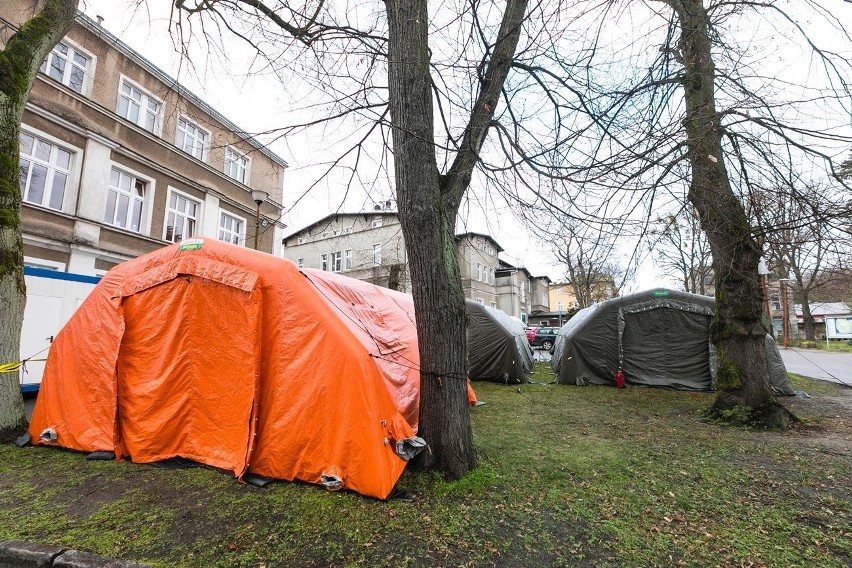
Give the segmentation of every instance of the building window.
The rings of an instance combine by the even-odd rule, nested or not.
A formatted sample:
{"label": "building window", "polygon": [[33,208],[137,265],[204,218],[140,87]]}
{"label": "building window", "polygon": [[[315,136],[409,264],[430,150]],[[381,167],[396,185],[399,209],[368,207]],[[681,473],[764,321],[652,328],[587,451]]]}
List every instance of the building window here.
{"label": "building window", "polygon": [[373,244],[373,261],[374,265],[381,265],[382,261],[382,244]]}
{"label": "building window", "polygon": [[219,240],[233,244],[238,245],[243,242],[244,220],[229,214],[221,210],[220,215],[218,236]]}
{"label": "building window", "polygon": [[83,92],[87,69],[90,64],[90,57],[74,48],[64,41],[60,41],[46,58],[40,67],[40,71],[79,93]]}
{"label": "building window", "polygon": [[476,302],[482,305],[486,304],[485,303],[483,298],[476,298]]}
{"label": "building window", "polygon": [[344,230],[344,234],[351,234],[352,232],[352,227],[346,227]]}
{"label": "building window", "polygon": [[557,302],[557,310],[558,312],[562,312],[565,311],[564,308],[564,304],[562,301],[558,301],[560,302]]}
{"label": "building window", "polygon": [[490,302],[490,307],[497,309],[497,303],[493,301]]}
{"label": "building window", "polygon": [[772,292],[770,298],[771,306],[773,310],[781,310],[782,308],[780,293]]}
{"label": "building window", "polygon": [[143,91],[123,78],[120,87],[118,106],[118,114],[124,118],[150,132],[154,133],[158,130],[160,121],[161,102],[148,93]]}
{"label": "building window", "polygon": [[382,226],[383,222],[383,221],[382,217],[377,215],[373,217],[372,224],[371,223],[372,228],[378,228]]}
{"label": "building window", "polygon": [[298,237],[297,242],[297,244],[304,244],[305,242],[305,238],[303,237]]}
{"label": "building window", "polygon": [[20,160],[19,179],[21,195],[24,201],[58,210],[62,210],[71,161],[71,152],[46,141],[26,133],[22,132],[19,137],[20,147]]}
{"label": "building window", "polygon": [[482,267],[480,263],[477,263],[476,268],[477,266],[476,275],[476,280],[480,282],[482,281]]}
{"label": "building window", "polygon": [[524,324],[526,324],[528,320],[528,317],[526,313],[521,313],[520,316],[521,319]]}
{"label": "building window", "polygon": [[344,266],[346,270],[348,270],[352,269],[352,250],[345,250],[344,257]]}
{"label": "building window", "polygon": [[145,196],[145,182],[130,174],[112,167],[110,176],[104,220],[108,224],[135,232],[141,232],[142,214]]}
{"label": "building window", "polygon": [[225,153],[225,174],[243,184],[247,184],[248,176],[249,158],[229,146]]}
{"label": "building window", "polygon": [[526,301],[526,281],[521,281],[520,292],[520,299],[521,303],[525,303]]}
{"label": "building window", "polygon": [[185,152],[200,160],[204,161],[206,157],[210,136],[209,132],[201,128],[195,123],[184,117],[180,117],[178,121],[176,137],[176,146]]}
{"label": "building window", "polygon": [[495,275],[494,268],[490,268],[490,284],[492,284],[492,286],[495,282]]}
{"label": "building window", "polygon": [[322,254],[321,257],[321,268],[324,272],[328,270],[328,255],[326,254]]}
{"label": "building window", "polygon": [[342,268],[342,255],[341,251],[331,252],[331,270],[334,272],[340,272]]}
{"label": "building window", "polygon": [[197,224],[200,203],[182,194],[172,191],[170,195],[167,210],[167,219],[165,237],[165,241],[176,242],[193,237],[196,233],[195,229]]}
{"label": "building window", "polygon": [[297,265],[299,268],[303,268],[304,266],[304,258],[297,258]]}

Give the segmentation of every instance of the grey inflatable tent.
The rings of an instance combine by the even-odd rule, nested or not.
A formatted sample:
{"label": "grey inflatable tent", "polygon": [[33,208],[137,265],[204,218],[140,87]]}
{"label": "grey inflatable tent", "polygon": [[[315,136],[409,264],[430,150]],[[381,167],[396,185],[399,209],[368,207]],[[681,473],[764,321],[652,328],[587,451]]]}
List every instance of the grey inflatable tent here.
{"label": "grey inflatable tent", "polygon": [[467,300],[470,377],[471,381],[486,381],[515,384],[525,383],[532,368],[533,355],[525,334],[522,324],[514,320],[502,311]]}
{"label": "grey inflatable tent", "polygon": [[[718,358],[709,340],[709,326],[715,303],[715,298],[664,289],[656,289],[609,300],[581,310],[559,330],[551,363],[560,384],[591,384],[614,385],[616,370],[621,368],[626,384],[703,391],[713,390]],[[776,394],[793,395],[794,393],[779,353],[771,337],[767,335],[766,346],[772,386]]]}

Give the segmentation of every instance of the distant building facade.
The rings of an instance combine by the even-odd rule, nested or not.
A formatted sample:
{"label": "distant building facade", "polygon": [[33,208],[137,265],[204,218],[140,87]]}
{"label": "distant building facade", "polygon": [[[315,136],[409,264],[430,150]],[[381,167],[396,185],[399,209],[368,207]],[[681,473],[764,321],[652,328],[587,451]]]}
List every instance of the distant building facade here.
{"label": "distant building facade", "polygon": [[[102,274],[116,264],[179,240],[202,235],[253,247],[257,224],[259,249],[279,254],[284,226],[279,220],[286,162],[183,87],[93,20],[80,13],[70,31],[48,55],[34,83],[23,118],[20,139],[21,226],[26,265],[90,275]],[[19,26],[33,15],[34,3],[19,1],[0,4],[0,42],[4,43]],[[252,189],[268,192],[258,219]]]}
{"label": "distant building facade", "polygon": [[[352,213],[334,213],[287,236],[283,241],[282,255],[301,266],[342,273],[348,276],[405,292],[412,291],[404,239],[398,217],[390,202],[385,202],[372,211]],[[498,308],[526,322],[534,309],[547,310],[547,277],[532,277],[525,268],[517,268],[497,258],[503,248],[490,236],[473,232],[456,235],[456,249],[461,279],[465,297],[491,307]]]}
{"label": "distant building facade", "polygon": [[295,262],[300,266],[341,273],[347,276],[404,292],[410,292],[410,280],[403,235],[397,214],[387,206],[370,212],[356,213],[335,213],[324,218],[287,236],[283,241],[282,256]]}

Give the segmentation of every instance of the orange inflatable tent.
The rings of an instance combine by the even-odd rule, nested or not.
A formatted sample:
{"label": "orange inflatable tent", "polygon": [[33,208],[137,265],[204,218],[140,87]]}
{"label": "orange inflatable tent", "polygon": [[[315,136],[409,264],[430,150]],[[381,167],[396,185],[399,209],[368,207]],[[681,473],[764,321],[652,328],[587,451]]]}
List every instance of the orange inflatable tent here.
{"label": "orange inflatable tent", "polygon": [[385,499],[390,494],[408,459],[426,443],[416,437],[419,388],[419,360],[412,299],[407,295],[327,272],[297,268],[293,262],[212,239],[190,239],[116,266],[101,281],[56,338],[52,346],[29,429],[33,442],[87,452],[107,451],[143,464],[180,456],[229,471],[239,478],[249,473],[277,479],[305,481]]}

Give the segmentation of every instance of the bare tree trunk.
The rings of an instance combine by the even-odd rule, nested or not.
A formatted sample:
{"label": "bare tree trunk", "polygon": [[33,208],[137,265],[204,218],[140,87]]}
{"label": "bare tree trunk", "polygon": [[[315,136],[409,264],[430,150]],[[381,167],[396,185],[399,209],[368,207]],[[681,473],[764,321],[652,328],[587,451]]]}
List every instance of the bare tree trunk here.
{"label": "bare tree trunk", "polygon": [[[76,14],[77,0],[46,0],[40,12],[26,22],[9,39],[0,55],[0,322],[0,364],[19,362],[20,336],[26,297],[23,269],[23,247],[20,229],[21,196],[19,182],[20,155],[19,140],[20,126],[26,102],[41,63],[50,51],[69,29]],[[17,375],[14,371],[0,374],[0,442],[8,440],[27,426]]]}
{"label": "bare tree trunk", "polygon": [[415,462],[425,469],[437,468],[452,477],[460,477],[476,466],[476,461],[466,396],[467,362],[466,311],[455,250],[454,229],[457,208],[442,195],[434,148],[433,115],[429,64],[427,3],[423,1],[388,0],[390,109],[393,125],[394,161],[400,221],[406,242],[418,333],[421,362],[420,422],[418,434],[429,442],[430,449]]}
{"label": "bare tree trunk", "polygon": [[686,106],[684,125],[689,143],[689,154],[692,176],[688,197],[698,212],[701,226],[711,246],[716,282],[716,310],[711,325],[711,339],[720,355],[720,367],[717,377],[718,396],[710,412],[720,417],[723,411],[739,406],[750,407],[752,421],[770,428],[786,428],[791,415],[775,401],[769,382],[764,340],[766,332],[761,320],[762,307],[759,276],[757,268],[762,251],[754,236],[743,207],[732,190],[725,166],[722,145],[722,129],[720,117],[715,107],[715,69],[711,54],[710,24],[703,0],[665,0],[676,12],[681,28],[680,47],[685,72],[683,81]]}
{"label": "bare tree trunk", "polygon": [[389,26],[388,50],[389,104],[393,129],[394,162],[400,220],[407,247],[421,358],[420,422],[418,434],[429,442],[430,450],[419,455],[415,464],[424,469],[437,469],[452,479],[461,477],[477,465],[466,393],[467,369],[466,310],[455,247],[454,228],[461,200],[468,186],[515,53],[528,0],[508,0],[495,44],[458,151],[448,172],[440,175],[435,157],[431,82],[429,59],[427,2],[423,0],[385,0]]}
{"label": "bare tree trunk", "polygon": [[811,312],[809,304],[809,299],[806,295],[801,298],[802,311],[805,334],[805,339],[810,340],[816,340],[815,331],[815,320],[813,315]]}

